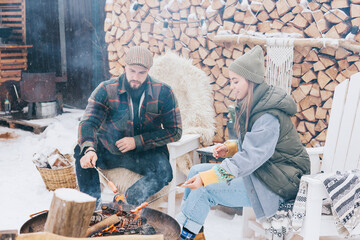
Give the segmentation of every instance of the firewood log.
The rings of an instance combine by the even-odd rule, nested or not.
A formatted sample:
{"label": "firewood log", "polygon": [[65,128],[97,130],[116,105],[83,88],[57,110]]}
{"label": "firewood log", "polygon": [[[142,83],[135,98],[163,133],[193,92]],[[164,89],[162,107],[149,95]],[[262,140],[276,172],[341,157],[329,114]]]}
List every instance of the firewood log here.
{"label": "firewood log", "polygon": [[313,84],[309,83],[307,84],[303,84],[299,86],[299,87],[304,94],[305,95],[307,96],[307,94],[308,96],[312,88]]}
{"label": "firewood log", "polygon": [[264,10],[263,6],[264,5],[259,2],[251,2],[250,7],[251,10],[256,13]]}
{"label": "firewood log", "polygon": [[349,5],[348,0],[332,0],[331,2],[330,0],[331,6],[332,9],[345,8],[349,7]]}
{"label": "firewood log", "polygon": [[228,111],[228,110],[224,103],[223,102],[215,101],[214,104],[214,106],[216,113],[227,113]]}
{"label": "firewood log", "polygon": [[[327,67],[332,66],[335,64],[335,60],[333,59],[328,58],[330,57],[324,56],[319,56],[320,61],[324,64],[325,68],[329,68]],[[334,52],[335,54],[335,51]]]}
{"label": "firewood log", "polygon": [[316,61],[318,62],[314,63],[313,68],[315,72],[322,71],[320,70],[325,70],[325,66],[324,65],[321,61]]}
{"label": "firewood log", "polygon": [[305,133],[306,131],[305,125],[305,121],[300,121],[297,127],[298,128],[296,128],[299,133]]}
{"label": "firewood log", "polygon": [[271,30],[271,23],[270,21],[266,21],[264,22],[259,22],[257,25],[258,31],[261,32],[265,33]]}
{"label": "firewood log", "polygon": [[[290,12],[287,13],[280,18],[280,20],[286,24],[288,22],[294,19],[295,16]],[[290,27],[292,26],[288,26],[286,27]]]}
{"label": "firewood log", "polygon": [[327,127],[327,126],[324,121],[320,119],[321,120],[318,120],[315,126],[315,131],[320,132]]}
{"label": "firewood log", "polygon": [[346,58],[346,59],[349,63],[352,62],[358,61],[360,57],[358,56],[360,55],[351,55]]}
{"label": "firewood log", "polygon": [[326,109],[319,107],[316,109],[315,118],[318,119],[326,119],[327,109]]}
{"label": "firewood log", "polygon": [[350,4],[350,16],[351,18],[355,18],[360,17],[360,5],[358,4]]}
{"label": "firewood log", "polygon": [[324,130],[314,138],[318,141],[325,141],[326,139],[326,134],[327,130],[326,129]]}
{"label": "firewood log", "polygon": [[274,10],[275,6],[275,5],[274,1],[270,0],[264,0],[263,3],[265,10],[269,13],[270,13]]}
{"label": "firewood log", "polygon": [[319,97],[307,96],[299,102],[299,105],[301,110],[305,110],[309,108],[311,106],[316,105],[320,105],[321,103],[321,98]]}
{"label": "firewood log", "polygon": [[53,197],[46,222],[44,227],[44,231],[64,236],[75,237],[86,237],[86,231],[90,223],[91,217],[93,214],[96,202],[96,199],[86,194],[81,192],[74,189],[68,189],[62,188],[54,191]]}
{"label": "firewood log", "polygon": [[323,105],[322,107],[325,109],[329,109],[327,110],[331,109],[333,99],[331,98],[329,98]]}
{"label": "firewood log", "polygon": [[256,24],[258,20],[257,19],[252,11],[248,10],[247,10],[245,14],[245,16],[243,22],[245,24]]}
{"label": "firewood log", "polygon": [[337,67],[332,66],[334,67],[331,67],[326,70],[325,71],[326,74],[333,80],[336,78],[338,71],[336,68]]}
{"label": "firewood log", "polygon": [[88,237],[92,234],[102,230],[106,228],[119,222],[121,222],[120,221],[119,217],[115,214],[114,214],[99,222],[90,227],[86,230],[86,232],[85,236],[89,236]]}
{"label": "firewood log", "polygon": [[324,89],[331,92],[334,92],[335,88],[339,83],[337,81],[334,81],[330,82],[330,83],[326,85]]}
{"label": "firewood log", "polygon": [[334,9],[330,12],[326,12],[324,15],[325,19],[331,23],[339,23],[348,19],[348,17],[345,13],[345,12],[339,9]]}
{"label": "firewood log", "polygon": [[233,1],[227,1],[226,4],[226,8],[224,10],[223,15],[223,19],[229,19],[233,18],[236,11],[236,7],[233,3]]}
{"label": "firewood log", "polygon": [[291,94],[293,98],[295,101],[296,102],[298,103],[299,102],[306,97],[304,93],[303,92],[300,88],[295,89],[294,92],[293,90]]}
{"label": "firewood log", "polygon": [[290,11],[290,7],[286,0],[278,0],[280,1],[276,1],[276,8],[279,15],[279,16],[283,16],[284,15]]}
{"label": "firewood log", "polygon": [[326,85],[327,84],[331,81],[331,78],[323,71],[319,71],[318,74],[318,78],[317,76],[318,81],[317,81],[321,89],[323,89]]}
{"label": "firewood log", "polygon": [[316,135],[315,128],[315,123],[307,122],[305,122],[305,126],[308,132],[310,132],[311,135],[314,136]]}
{"label": "firewood log", "polygon": [[305,27],[304,33],[308,36],[312,38],[321,38],[321,34],[317,27],[315,23],[314,22],[312,23],[306,28]]}
{"label": "firewood log", "polygon": [[303,80],[307,83],[315,79],[317,79],[317,78],[314,72],[312,71],[314,70],[309,70],[309,71],[305,73],[302,77]]}
{"label": "firewood log", "polygon": [[345,76],[345,77],[350,78],[351,76],[352,75],[358,72],[359,72],[359,70],[356,63],[351,65],[341,73]]}
{"label": "firewood log", "polygon": [[319,9],[320,9],[321,5],[322,4],[318,4],[317,2],[312,1],[308,3],[308,6],[310,10],[314,12],[315,11]]}
{"label": "firewood log", "polygon": [[324,18],[323,18],[318,21],[317,22],[317,26],[318,30],[322,33],[328,32],[330,28],[330,23]]}
{"label": "firewood log", "polygon": [[335,53],[336,49],[332,48],[321,48],[319,51],[320,53],[325,54],[331,56],[335,56]]}
{"label": "firewood log", "polygon": [[333,93],[334,92],[323,90],[322,91],[321,89],[320,94],[322,101],[325,101],[331,97],[332,97]]}
{"label": "firewood log", "polygon": [[335,55],[335,59],[340,60],[338,59],[343,59],[350,55],[352,53],[346,50],[347,49],[340,48],[336,50]]}
{"label": "firewood log", "polygon": [[327,38],[334,39],[339,39],[341,38],[334,25],[333,27],[332,27],[326,32],[324,36]]}
{"label": "firewood log", "polygon": [[310,108],[305,110],[301,112],[301,113],[306,120],[311,121],[315,121],[315,108],[313,107]]}
{"label": "firewood log", "polygon": [[258,13],[257,18],[260,22],[264,22],[268,20],[269,20],[270,17],[267,11],[262,11]]}
{"label": "firewood log", "polygon": [[306,62],[306,61],[302,63],[301,66],[301,73],[304,74],[310,70],[312,69],[313,65],[312,63],[308,62]]}
{"label": "firewood log", "polygon": [[335,24],[335,28],[338,34],[341,35],[345,34],[346,33],[350,30],[351,26],[343,22],[338,23],[336,26]]}
{"label": "firewood log", "polygon": [[306,28],[309,24],[307,20],[300,14],[297,14],[295,18],[291,21],[296,27],[301,29]]}

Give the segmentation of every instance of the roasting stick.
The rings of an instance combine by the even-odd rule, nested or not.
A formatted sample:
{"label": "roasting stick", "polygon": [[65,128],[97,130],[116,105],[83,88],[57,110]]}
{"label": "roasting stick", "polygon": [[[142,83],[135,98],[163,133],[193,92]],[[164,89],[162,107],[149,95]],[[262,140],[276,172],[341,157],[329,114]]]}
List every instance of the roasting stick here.
{"label": "roasting stick", "polygon": [[175,188],[164,194],[163,194],[156,198],[148,202],[144,202],[138,206],[134,209],[130,210],[131,213],[136,213],[140,210],[146,207],[153,202],[154,202],[163,197],[181,188],[182,188],[183,185],[186,185],[184,184],[180,186],[178,186]]}
{"label": "roasting stick", "polygon": [[107,178],[97,167],[93,165],[93,168],[96,169],[97,172],[106,180],[108,185],[111,189],[114,192],[112,193],[116,193],[118,192],[117,188],[114,183]]}

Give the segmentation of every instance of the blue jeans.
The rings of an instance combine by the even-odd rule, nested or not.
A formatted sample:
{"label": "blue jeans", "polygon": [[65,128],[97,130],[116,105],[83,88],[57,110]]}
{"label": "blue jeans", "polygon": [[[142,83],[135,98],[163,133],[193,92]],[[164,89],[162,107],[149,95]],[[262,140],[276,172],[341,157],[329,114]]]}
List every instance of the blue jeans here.
{"label": "blue jeans", "polygon": [[[181,211],[176,218],[181,225],[194,233],[198,233],[200,229],[203,225],[208,214],[212,206],[221,205],[229,207],[240,207],[251,206],[242,178],[236,178],[228,183],[224,182],[211,184],[205,187],[201,187],[195,190],[185,189],[183,200],[181,206]],[[201,172],[211,169],[215,164],[199,164],[192,167],[188,175],[188,179]]]}
{"label": "blue jeans", "polygon": [[[148,198],[159,191],[171,181],[173,177],[168,153],[161,148],[140,152],[131,151],[124,154],[118,155],[112,154],[103,147],[101,143],[98,144],[97,151],[98,159],[96,165],[102,169],[124,168],[144,176],[127,189],[125,194],[127,203],[134,205],[138,205],[144,202]],[[101,193],[100,188],[100,184],[98,172],[93,168],[83,169],[80,165],[80,160],[83,155],[79,153],[81,148],[77,145],[74,151],[77,178],[80,191],[88,194],[96,198],[98,203],[100,202]]]}

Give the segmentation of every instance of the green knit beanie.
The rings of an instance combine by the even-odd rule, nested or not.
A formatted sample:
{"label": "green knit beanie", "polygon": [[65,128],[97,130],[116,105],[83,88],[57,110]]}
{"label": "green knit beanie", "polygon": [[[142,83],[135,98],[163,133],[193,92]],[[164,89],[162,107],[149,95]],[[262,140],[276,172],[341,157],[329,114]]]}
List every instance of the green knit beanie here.
{"label": "green knit beanie", "polygon": [[263,83],[264,79],[265,68],[264,65],[264,57],[263,52],[261,47],[257,45],[249,51],[235,60],[234,62],[230,64],[229,69],[231,71],[238,74],[248,80],[257,84]]}

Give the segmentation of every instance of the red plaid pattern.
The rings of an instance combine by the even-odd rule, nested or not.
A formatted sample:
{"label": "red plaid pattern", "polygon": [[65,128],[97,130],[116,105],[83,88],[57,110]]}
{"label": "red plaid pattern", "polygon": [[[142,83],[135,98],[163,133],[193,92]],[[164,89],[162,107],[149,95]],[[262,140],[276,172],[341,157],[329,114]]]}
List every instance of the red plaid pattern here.
{"label": "red plaid pattern", "polygon": [[148,76],[145,82],[147,85],[145,92],[145,97],[140,109],[140,122],[141,134],[134,136],[134,130],[129,96],[125,88],[124,81],[126,81],[125,73],[118,78],[102,82],[93,92],[90,97],[84,114],[79,125],[78,135],[78,142],[82,152],[85,147],[92,147],[96,148],[98,139],[112,154],[122,154],[115,145],[116,141],[124,137],[134,137],[137,151],[142,151],[158,147],[165,146],[167,143],[176,141],[180,139],[182,132],[182,128],[181,117],[177,101],[171,88],[167,85],[157,81]]}

